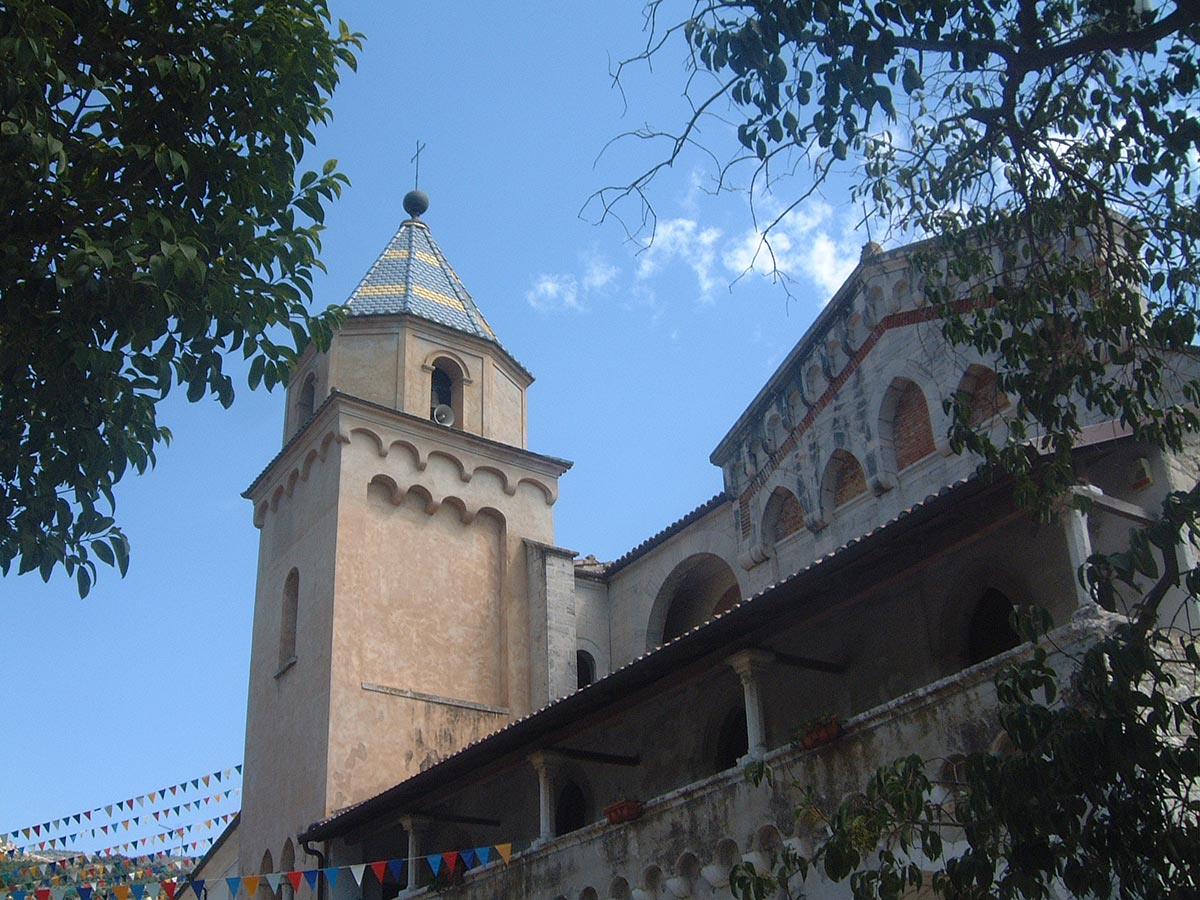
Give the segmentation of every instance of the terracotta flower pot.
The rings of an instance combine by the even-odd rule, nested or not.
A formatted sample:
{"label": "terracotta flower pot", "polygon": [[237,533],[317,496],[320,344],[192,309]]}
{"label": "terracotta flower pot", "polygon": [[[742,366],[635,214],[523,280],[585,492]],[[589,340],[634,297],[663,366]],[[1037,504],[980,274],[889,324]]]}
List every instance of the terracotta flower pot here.
{"label": "terracotta flower pot", "polygon": [[603,809],[604,814],[610,823],[615,824],[632,821],[640,817],[643,811],[641,801],[634,799],[625,799],[612,804]]}

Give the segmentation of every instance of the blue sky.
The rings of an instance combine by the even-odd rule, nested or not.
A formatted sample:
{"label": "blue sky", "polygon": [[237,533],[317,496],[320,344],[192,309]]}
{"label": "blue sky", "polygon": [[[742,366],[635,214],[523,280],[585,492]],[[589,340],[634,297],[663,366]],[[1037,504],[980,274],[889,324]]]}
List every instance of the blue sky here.
{"label": "blue sky", "polygon": [[[574,461],[555,509],[558,544],[611,560],[720,490],[720,475],[707,456],[846,275],[866,237],[853,232],[847,193],[812,199],[784,222],[775,242],[776,257],[793,279],[791,295],[756,271],[744,274],[758,244],[748,202],[742,193],[711,197],[701,155],[692,156],[654,182],[651,195],[659,218],[656,242],[644,250],[614,222],[598,224],[588,196],[605,185],[627,182],[657,160],[654,147],[632,139],[603,150],[614,136],[647,125],[673,127],[684,117],[682,48],[668,49],[653,68],[630,69],[623,94],[613,87],[609,69],[644,45],[640,0],[577,3],[333,2],[333,13],[367,36],[357,75],[348,72],[333,101],[334,121],[319,133],[314,165],[334,156],[354,184],[328,214],[323,257],[330,271],[316,285],[320,304],[342,303],[405,217],[399,203],[413,183],[412,150],[423,141],[419,186],[431,196],[425,222],[506,347],[538,378],[529,395],[529,447]],[[176,437],[151,475],[127,478],[118,489],[118,516],[132,542],[132,567],[124,580],[108,570],[85,602],[65,577],[43,585],[37,575],[0,579],[0,630],[8,725],[0,745],[0,834],[241,763],[257,536],[242,491],[279,448],[283,394],[242,388],[232,410],[172,395],[160,412]],[[703,137],[728,146],[733,126],[711,121]]]}

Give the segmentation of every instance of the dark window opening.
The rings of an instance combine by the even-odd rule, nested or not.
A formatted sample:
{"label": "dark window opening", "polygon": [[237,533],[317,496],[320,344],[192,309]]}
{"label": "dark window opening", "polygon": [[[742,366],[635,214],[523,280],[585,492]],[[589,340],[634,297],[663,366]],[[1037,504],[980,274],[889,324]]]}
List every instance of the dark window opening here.
{"label": "dark window opening", "polygon": [[739,706],[728,713],[720,727],[717,738],[715,761],[716,771],[724,771],[737,765],[739,760],[747,754],[749,749],[745,709]]}
{"label": "dark window opening", "polygon": [[1004,593],[994,588],[988,588],[984,593],[971,619],[968,637],[968,665],[973,665],[1020,645],[1020,639],[1011,622],[1014,606]]}
{"label": "dark window opening", "polygon": [[591,654],[583,650],[577,650],[577,687],[581,689],[591,684],[596,680],[595,663]]}
{"label": "dark window opening", "polygon": [[453,382],[451,376],[441,368],[435,367],[432,374],[431,385],[431,416],[433,409],[440,405],[453,406]]}
{"label": "dark window opening", "polygon": [[587,805],[585,796],[581,787],[573,781],[568,781],[559,792],[555,809],[555,833],[557,837],[579,829],[588,824]]}

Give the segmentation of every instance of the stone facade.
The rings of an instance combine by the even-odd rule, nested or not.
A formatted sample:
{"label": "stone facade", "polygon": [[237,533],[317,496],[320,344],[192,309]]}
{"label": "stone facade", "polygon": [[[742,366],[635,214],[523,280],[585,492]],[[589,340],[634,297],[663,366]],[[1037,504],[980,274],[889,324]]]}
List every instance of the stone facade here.
{"label": "stone facade", "polygon": [[[306,353],[289,388],[284,448],[247,492],[262,532],[253,642],[242,820],[235,837],[243,874],[408,858],[409,873],[384,883],[341,881],[329,900],[382,900],[428,888],[423,855],[509,841],[517,848],[512,861],[457,873],[453,896],[581,898],[727,897],[730,864],[809,837],[795,829],[787,787],[753,788],[739,772],[747,758],[765,759],[833,800],[858,787],[869,769],[907,751],[942,757],[989,745],[997,733],[990,677],[1001,660],[1022,652],[1007,623],[1013,605],[1040,604],[1054,615],[1062,648],[1085,646],[1112,621],[1079,586],[1075,572],[1091,552],[1119,549],[1130,527],[1148,521],[1167,491],[1197,483],[1197,454],[1168,458],[1096,415],[1085,423],[1077,474],[1093,508],[1039,524],[1015,505],[1009,484],[974,475],[977,461],[949,453],[943,397],[970,396],[974,425],[1000,429],[1013,401],[997,387],[994,361],[946,345],[904,249],[868,254],[712,453],[725,491],[608,564],[554,546],[552,508],[566,463],[525,449],[527,372],[502,348],[419,219],[409,219],[351,299],[349,321],[326,354]],[[843,722],[843,739],[817,752],[797,746],[807,721],[827,715]],[[640,799],[645,813],[634,823],[609,825],[600,811],[624,797]]]}

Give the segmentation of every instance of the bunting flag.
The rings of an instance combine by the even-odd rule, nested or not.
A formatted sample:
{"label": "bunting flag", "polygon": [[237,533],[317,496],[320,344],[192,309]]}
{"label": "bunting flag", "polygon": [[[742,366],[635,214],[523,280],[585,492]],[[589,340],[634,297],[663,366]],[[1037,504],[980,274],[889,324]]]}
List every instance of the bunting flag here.
{"label": "bunting flag", "polygon": [[[165,856],[161,853],[146,857],[104,860],[83,855],[36,863],[0,874],[0,900],[7,891],[8,900],[75,900],[68,894],[75,890],[79,900],[99,900],[107,893],[107,900],[157,900],[160,891],[170,900],[175,900],[180,887],[192,891],[195,900],[203,900],[206,881],[202,879],[186,880],[164,876],[192,868],[195,860]],[[298,892],[303,881],[315,892],[322,874],[331,890],[335,889],[342,870],[347,868],[359,888],[368,868],[380,884],[402,882],[406,860],[399,858],[347,866],[224,877],[232,900],[236,900],[244,890],[246,900],[254,900],[259,886],[264,879],[274,894],[285,880]],[[513,853],[513,843],[506,843],[429,854],[423,858],[436,878],[444,870],[449,873],[487,865],[498,856],[507,865]],[[13,849],[4,854],[11,858],[17,855]],[[20,888],[13,882],[26,882]]]}

